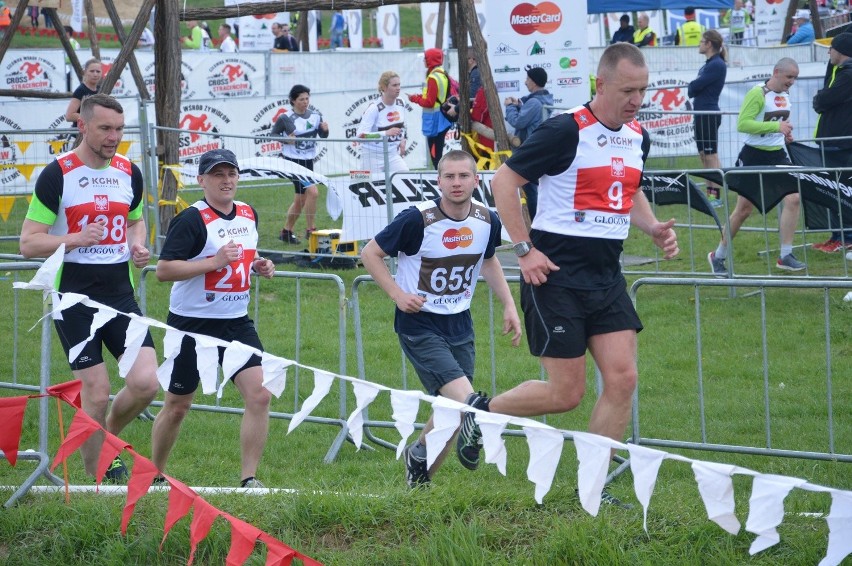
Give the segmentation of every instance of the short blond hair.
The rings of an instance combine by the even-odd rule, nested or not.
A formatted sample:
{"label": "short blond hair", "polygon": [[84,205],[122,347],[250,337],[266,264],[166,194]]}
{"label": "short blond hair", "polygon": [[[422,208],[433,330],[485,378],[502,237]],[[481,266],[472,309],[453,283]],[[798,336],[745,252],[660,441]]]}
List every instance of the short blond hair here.
{"label": "short blond hair", "polygon": [[390,82],[394,78],[399,78],[399,74],[394,71],[386,71],[381,74],[378,83],[378,90],[380,93],[387,88]]}

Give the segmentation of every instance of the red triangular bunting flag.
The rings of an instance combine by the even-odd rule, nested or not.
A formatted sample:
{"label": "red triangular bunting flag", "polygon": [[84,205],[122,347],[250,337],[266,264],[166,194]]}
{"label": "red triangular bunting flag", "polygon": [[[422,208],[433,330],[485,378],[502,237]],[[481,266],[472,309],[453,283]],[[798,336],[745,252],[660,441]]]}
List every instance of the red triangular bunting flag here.
{"label": "red triangular bunting flag", "polygon": [[81,401],[81,396],[82,380],[74,380],[46,388],[47,389],[47,393],[54,397],[58,397],[78,409],[82,408]]}
{"label": "red triangular bunting flag", "polygon": [[231,546],[228,554],[226,558],[226,566],[241,566],[251,554],[254,548],[256,540],[263,534],[261,530],[243,521],[223,512],[222,516],[228,520],[232,526],[232,531]]}
{"label": "red triangular bunting flag", "polygon": [[16,464],[22,428],[23,418],[28,400],[27,396],[18,397],[0,398],[0,448],[13,468]]}
{"label": "red triangular bunting flag", "polygon": [[126,536],[127,527],[138,500],[147,493],[158,471],[153,462],[138,454],[133,452],[134,461],[133,472],[128,483],[127,498],[122,516],[121,533]]}
{"label": "red triangular bunting flag", "polygon": [[77,410],[65,440],[60,446],[50,470],[54,470],[58,464],[66,460],[72,454],[94,433],[101,430],[101,426],[82,410]]}
{"label": "red triangular bunting flag", "polygon": [[131,445],[114,435],[105,431],[105,437],[101,449],[97,470],[96,484],[100,484],[106,472],[115,458],[126,448],[131,448]]}
{"label": "red triangular bunting flag", "polygon": [[168,480],[171,486],[169,497],[168,507],[164,527],[164,535],[160,547],[160,551],[168,533],[175,523],[185,516],[188,512],[197,496],[188,486],[179,481],[169,477]]}
{"label": "red triangular bunting flag", "polygon": [[196,549],[199,542],[207,536],[214,521],[222,512],[208,503],[200,497],[196,497],[193,507],[193,517],[190,528],[190,534],[191,552],[186,566],[191,566],[193,562]]}
{"label": "red triangular bunting flag", "polygon": [[265,566],[291,566],[295,554],[294,550],[273,538],[267,535],[263,536],[259,537],[267,546],[267,554]]}

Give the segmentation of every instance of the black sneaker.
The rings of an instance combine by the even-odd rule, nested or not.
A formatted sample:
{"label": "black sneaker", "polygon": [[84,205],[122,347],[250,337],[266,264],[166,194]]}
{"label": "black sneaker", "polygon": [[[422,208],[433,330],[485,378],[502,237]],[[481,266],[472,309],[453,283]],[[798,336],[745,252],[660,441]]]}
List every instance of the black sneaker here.
{"label": "black sneaker", "polygon": [[427,461],[425,455],[422,456],[414,453],[412,449],[418,441],[417,441],[405,447],[403,451],[403,456],[406,468],[406,481],[409,487],[413,489],[419,487],[428,485],[431,482],[428,474]]}
{"label": "black sneaker", "polygon": [[152,486],[161,486],[165,487],[169,486],[169,485],[165,477],[160,475],[155,477],[152,482]]}
{"label": "black sneaker", "polygon": [[[459,460],[464,467],[470,470],[477,470],[480,459],[480,452],[482,448],[482,436],[481,431],[475,420],[475,414],[472,412],[465,412],[463,416],[462,423],[458,433],[456,451]],[[484,410],[488,410],[488,406],[489,398],[485,396],[482,392],[469,394],[465,401],[466,404],[478,409]]]}
{"label": "black sneaker", "polygon": [[[633,504],[623,502],[619,499],[615,497],[607,491],[603,490],[601,494],[601,503],[605,504],[625,510],[633,509]],[[579,499],[579,490],[575,487],[575,493]]]}
{"label": "black sneaker", "polygon": [[242,480],[240,484],[240,488],[265,488],[264,484],[254,477],[249,477]]}
{"label": "black sneaker", "polygon": [[301,240],[291,231],[286,229],[282,229],[279,236],[279,240],[280,240],[286,243],[295,245],[300,244]]}
{"label": "black sneaker", "polygon": [[108,483],[123,484],[128,481],[129,474],[127,468],[120,457],[116,456],[105,473],[103,481]]}

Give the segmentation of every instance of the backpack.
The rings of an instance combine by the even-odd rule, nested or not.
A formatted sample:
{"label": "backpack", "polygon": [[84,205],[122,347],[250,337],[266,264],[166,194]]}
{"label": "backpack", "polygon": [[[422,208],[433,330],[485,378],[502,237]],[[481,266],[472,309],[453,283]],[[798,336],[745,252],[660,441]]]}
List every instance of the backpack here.
{"label": "backpack", "polygon": [[451,123],[457,123],[459,116],[458,110],[459,98],[459,84],[457,80],[443,71],[443,73],[447,79],[448,83],[448,92],[440,107],[440,110],[443,116]]}

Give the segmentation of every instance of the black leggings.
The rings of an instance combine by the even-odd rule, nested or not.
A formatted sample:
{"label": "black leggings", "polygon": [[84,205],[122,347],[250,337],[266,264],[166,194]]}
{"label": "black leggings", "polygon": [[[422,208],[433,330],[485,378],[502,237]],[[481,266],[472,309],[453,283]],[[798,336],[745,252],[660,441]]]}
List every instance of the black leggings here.
{"label": "black leggings", "polygon": [[450,130],[448,129],[434,136],[427,137],[427,141],[429,150],[430,157],[432,162],[433,168],[437,169],[437,165],[443,154],[446,133]]}

